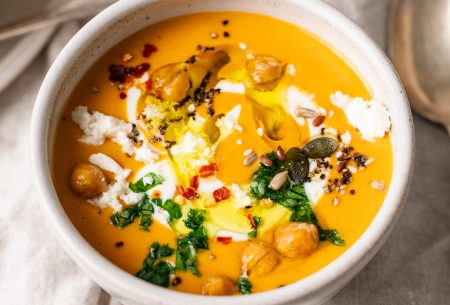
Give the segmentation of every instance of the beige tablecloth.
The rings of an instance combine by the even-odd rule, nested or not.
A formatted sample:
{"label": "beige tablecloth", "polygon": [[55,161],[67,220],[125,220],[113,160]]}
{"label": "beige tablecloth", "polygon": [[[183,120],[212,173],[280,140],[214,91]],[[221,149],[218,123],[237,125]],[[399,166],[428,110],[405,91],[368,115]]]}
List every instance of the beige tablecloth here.
{"label": "beige tablecloth", "polygon": [[[52,43],[27,70],[24,74],[0,95],[0,304],[39,305],[102,305],[111,303],[109,297],[78,268],[59,246],[39,209],[37,193],[31,178],[29,156],[29,129],[31,112],[37,91],[49,65],[60,48],[77,27],[77,23],[66,26],[54,39]],[[328,305],[377,304],[450,304],[450,147],[449,138],[444,129],[415,115],[417,143],[415,174],[409,198],[399,222],[391,236],[374,260],[342,291],[330,301]],[[390,0],[329,0],[361,25],[381,46],[385,47],[386,21]]]}

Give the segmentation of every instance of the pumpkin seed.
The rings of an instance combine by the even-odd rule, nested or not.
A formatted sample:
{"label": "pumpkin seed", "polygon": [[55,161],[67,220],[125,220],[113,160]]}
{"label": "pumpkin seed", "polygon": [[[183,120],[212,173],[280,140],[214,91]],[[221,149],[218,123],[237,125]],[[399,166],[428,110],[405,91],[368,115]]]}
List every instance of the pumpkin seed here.
{"label": "pumpkin seed", "polygon": [[287,169],[290,180],[296,184],[301,184],[305,182],[307,178],[309,171],[309,161],[307,157],[303,153],[301,149],[296,147],[292,147],[294,148],[289,149],[287,153],[286,152],[285,166]]}
{"label": "pumpkin seed", "polygon": [[270,182],[269,187],[275,191],[280,189],[286,183],[287,179],[288,172],[287,171],[283,171],[283,172],[278,173],[274,176]]}
{"label": "pumpkin seed", "polygon": [[320,137],[312,140],[305,145],[302,150],[305,155],[310,158],[316,159],[317,158],[322,158],[329,157],[333,152],[337,150],[338,146],[338,142],[330,137]]}

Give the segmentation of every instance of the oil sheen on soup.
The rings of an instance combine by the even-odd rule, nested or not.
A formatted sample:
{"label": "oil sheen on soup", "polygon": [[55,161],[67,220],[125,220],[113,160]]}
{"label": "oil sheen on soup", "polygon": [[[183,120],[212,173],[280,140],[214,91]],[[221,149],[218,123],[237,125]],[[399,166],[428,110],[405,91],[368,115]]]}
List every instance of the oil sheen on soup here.
{"label": "oil sheen on soup", "polygon": [[266,16],[235,12],[214,12],[183,16],[157,23],[134,34],[104,54],[82,78],[70,97],[58,123],[53,158],[53,175],[59,199],[71,220],[86,240],[99,252],[124,270],[150,283],[176,290],[209,295],[249,294],[277,288],[299,280],[321,269],[339,256],[358,239],[371,222],[380,208],[389,185],[392,171],[392,150],[389,136],[390,116],[382,101],[374,100],[368,87],[347,61],[314,36],[295,26]]}

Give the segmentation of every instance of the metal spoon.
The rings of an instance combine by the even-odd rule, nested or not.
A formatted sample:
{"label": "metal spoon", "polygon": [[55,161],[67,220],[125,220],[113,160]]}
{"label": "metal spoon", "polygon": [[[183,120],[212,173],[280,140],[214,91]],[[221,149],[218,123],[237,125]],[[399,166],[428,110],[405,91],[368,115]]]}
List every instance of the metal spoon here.
{"label": "metal spoon", "polygon": [[391,13],[389,31],[389,50],[390,56],[403,82],[413,109],[430,120],[443,124],[450,134],[450,0],[434,0],[430,1],[418,0],[395,0]]}
{"label": "metal spoon", "polygon": [[51,6],[36,15],[34,15],[0,27],[0,41],[6,39],[44,28],[53,25],[76,19],[80,19],[93,16],[108,6],[115,2],[115,0],[98,0],[94,1],[90,0],[68,0],[56,5]]}

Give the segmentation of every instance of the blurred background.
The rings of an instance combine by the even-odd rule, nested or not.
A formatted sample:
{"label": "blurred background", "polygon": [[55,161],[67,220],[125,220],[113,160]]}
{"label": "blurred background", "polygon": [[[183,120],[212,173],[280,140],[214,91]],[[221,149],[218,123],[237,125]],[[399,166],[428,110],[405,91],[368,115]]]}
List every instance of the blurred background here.
{"label": "blurred background", "polygon": [[[355,21],[386,52],[394,55],[395,63],[408,90],[409,99],[422,115],[414,114],[416,141],[416,157],[415,172],[409,196],[399,222],[383,248],[362,272],[343,290],[327,304],[450,304],[450,146],[449,135],[444,125],[450,126],[450,49],[450,1],[438,0],[326,0],[332,5]],[[31,114],[37,92],[46,72],[63,46],[93,14],[114,0],[0,0],[0,26],[8,26],[26,17],[38,16],[24,28],[8,27],[9,32],[0,32],[0,39],[23,30],[24,34],[0,41],[0,195],[0,304],[31,304],[104,305],[117,303],[85,276],[63,251],[49,231],[38,207],[37,194],[31,175],[29,157],[29,131]],[[411,87],[409,70],[404,70],[400,59],[409,57],[413,51],[419,81],[427,81],[422,88]],[[404,49],[406,34],[415,36],[411,40],[418,50]],[[410,20],[405,33],[403,20]],[[40,29],[32,32],[37,21]],[[432,29],[421,29],[430,24]],[[419,5],[414,11],[411,5]],[[439,123],[426,119],[423,115]],[[53,24],[68,19],[72,20]]]}

